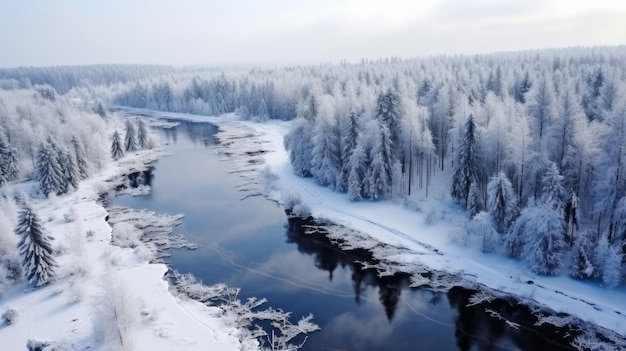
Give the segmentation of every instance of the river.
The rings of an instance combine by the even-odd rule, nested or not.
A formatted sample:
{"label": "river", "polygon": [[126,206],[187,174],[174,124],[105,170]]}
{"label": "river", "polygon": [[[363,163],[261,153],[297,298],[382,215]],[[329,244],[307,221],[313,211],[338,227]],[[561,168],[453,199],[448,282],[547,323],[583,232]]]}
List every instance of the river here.
{"label": "river", "polygon": [[[374,270],[363,270],[358,262],[372,260],[367,252],[346,252],[339,249],[321,234],[304,234],[302,219],[288,219],[282,207],[261,197],[243,198],[238,189],[242,181],[229,171],[229,159],[215,151],[217,127],[207,123],[180,122],[175,128],[157,128],[168,154],[153,165],[147,177],[152,189],[150,194],[143,196],[120,195],[113,200],[113,204],[138,209],[146,209],[163,213],[182,213],[186,216],[177,230],[198,246],[197,250],[171,250],[167,263],[181,273],[191,273],[208,285],[223,282],[241,289],[240,298],[266,297],[270,306],[292,312],[293,322],[312,312],[321,330],[310,335],[303,350],[440,350],[558,350],[571,349],[563,336],[566,331],[534,326],[527,307],[504,301],[499,301],[467,307],[468,301],[473,292],[462,288],[454,288],[446,292],[438,292],[425,288],[410,288],[408,278],[401,275],[379,278]],[[519,328],[511,328],[502,320],[492,317],[487,308],[522,324]]]}

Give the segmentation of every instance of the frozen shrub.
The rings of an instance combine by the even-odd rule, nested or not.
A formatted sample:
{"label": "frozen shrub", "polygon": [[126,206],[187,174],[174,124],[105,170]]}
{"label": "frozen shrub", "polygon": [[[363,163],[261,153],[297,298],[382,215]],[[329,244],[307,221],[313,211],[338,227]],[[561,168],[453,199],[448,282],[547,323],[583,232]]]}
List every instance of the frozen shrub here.
{"label": "frozen shrub", "polygon": [[12,325],[16,323],[19,317],[18,311],[12,308],[7,308],[7,310],[3,313],[1,318],[4,325]]}
{"label": "frozen shrub", "polygon": [[63,216],[66,223],[74,222],[77,218],[77,213],[74,207],[70,207],[70,208],[67,213],[66,212]]}
{"label": "frozen shrub", "polygon": [[62,347],[58,345],[58,343],[51,341],[45,341],[33,339],[29,339],[26,346],[28,351],[63,351]]}

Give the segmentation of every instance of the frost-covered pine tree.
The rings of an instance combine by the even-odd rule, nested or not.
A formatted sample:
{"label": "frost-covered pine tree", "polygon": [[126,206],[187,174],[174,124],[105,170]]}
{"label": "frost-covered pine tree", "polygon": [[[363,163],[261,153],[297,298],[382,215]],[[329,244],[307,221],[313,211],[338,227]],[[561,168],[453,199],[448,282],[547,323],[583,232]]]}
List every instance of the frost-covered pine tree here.
{"label": "frost-covered pine tree", "polygon": [[[565,228],[562,213],[550,204],[528,205],[523,211],[513,227],[515,228],[514,235],[523,243],[522,256],[526,261],[532,271],[537,274],[554,275],[558,273],[562,264],[564,252],[566,247],[564,237]],[[506,242],[510,244],[510,238],[505,238]]]}
{"label": "frost-covered pine tree", "polygon": [[562,186],[563,176],[560,175],[556,165],[554,162],[551,162],[542,178],[542,192],[541,201],[547,204],[551,205],[556,209],[563,209],[564,205],[565,191]]}
{"label": "frost-covered pine tree", "polygon": [[341,162],[340,155],[340,148],[337,129],[334,123],[332,107],[327,99],[322,99],[319,116],[315,121],[315,126],[313,132],[311,157],[311,172],[314,178],[319,184],[333,188],[339,183],[340,179]]}
{"label": "frost-covered pine tree", "polygon": [[487,203],[487,209],[494,221],[497,231],[504,234],[509,228],[516,215],[517,209],[517,199],[512,185],[509,179],[503,172],[499,172],[497,176],[491,178],[488,184]]}
{"label": "frost-covered pine tree", "polygon": [[147,148],[149,143],[148,134],[145,123],[144,124],[143,120],[139,119],[138,122],[137,142],[140,149],[144,149]]}
{"label": "frost-covered pine tree", "polygon": [[460,140],[456,157],[455,168],[452,181],[452,186],[451,195],[456,201],[466,206],[471,184],[478,181],[478,161],[476,153],[476,126],[474,122],[474,118],[471,113],[466,120],[461,132]]}
{"label": "frost-covered pine tree", "polygon": [[77,166],[80,179],[86,179],[88,176],[88,166],[83,145],[79,138],[77,136],[73,136],[71,141],[73,148]]}
{"label": "frost-covered pine tree", "polygon": [[594,275],[595,268],[593,262],[593,244],[588,233],[583,233],[575,241],[572,253],[572,262],[570,270],[572,276],[581,279],[591,279]]}
{"label": "frost-covered pine tree", "polygon": [[51,194],[61,193],[63,185],[65,181],[63,178],[63,171],[58,162],[56,149],[49,143],[42,143],[39,148],[36,159],[36,174],[41,190],[47,198]]}
{"label": "frost-covered pine tree", "polygon": [[369,157],[370,161],[370,165],[368,174],[369,192],[369,196],[373,199],[380,199],[388,197],[391,193],[392,185],[392,166],[393,162],[391,137],[387,125],[379,125],[380,129],[375,135]]}
{"label": "frost-covered pine tree", "polygon": [[135,129],[129,118],[126,122],[124,143],[125,151],[130,152],[137,150],[137,143],[135,133]]}
{"label": "frost-covered pine tree", "polygon": [[602,280],[605,285],[610,288],[617,287],[621,283],[622,279],[622,268],[623,254],[620,245],[610,245],[607,250],[607,254],[604,261],[604,266],[602,272]]}
{"label": "frost-covered pine tree", "polygon": [[350,159],[354,150],[355,150],[357,143],[357,139],[359,135],[359,127],[358,120],[359,116],[355,111],[351,111],[348,117],[341,137],[342,157],[341,180],[340,189],[344,191],[348,189],[350,170]]}
{"label": "frost-covered pine tree", "polygon": [[468,194],[467,203],[467,216],[471,219],[478,213],[483,210],[483,202],[481,198],[481,193],[479,188],[476,182],[471,182],[470,189]]}
{"label": "frost-covered pine tree", "polygon": [[2,169],[4,177],[8,181],[12,181],[17,179],[19,174],[19,161],[17,157],[17,150],[12,147],[7,147],[6,151],[3,155],[3,165]]}
{"label": "frost-covered pine tree", "polygon": [[357,201],[363,198],[365,191],[364,187],[365,185],[365,179],[367,171],[367,154],[362,145],[357,144],[350,156],[347,163],[348,173],[348,178],[347,185],[348,195],[351,201]]}
{"label": "frost-covered pine tree", "polygon": [[291,128],[284,138],[284,146],[289,153],[290,161],[296,175],[303,177],[311,176],[311,153],[312,145],[311,136],[312,122],[304,118],[299,118],[291,122]]}
{"label": "frost-covered pine tree", "polygon": [[63,194],[68,191],[70,186],[74,189],[78,189],[78,185],[80,180],[79,175],[78,167],[75,159],[73,155],[68,151],[63,152],[63,161],[61,167],[63,171],[65,182],[65,186],[62,190]]}
{"label": "frost-covered pine tree", "polygon": [[50,242],[54,239],[48,235],[39,218],[28,203],[26,199],[25,200],[18,218],[18,222],[15,231],[20,238],[18,245],[26,278],[36,286],[42,286],[49,282],[54,276],[54,271],[57,266],[53,254],[53,250]]}
{"label": "frost-covered pine tree", "polygon": [[113,135],[112,140],[111,151],[112,159],[117,160],[123,157],[124,157],[124,153],[121,142],[120,136],[117,130],[116,130]]}

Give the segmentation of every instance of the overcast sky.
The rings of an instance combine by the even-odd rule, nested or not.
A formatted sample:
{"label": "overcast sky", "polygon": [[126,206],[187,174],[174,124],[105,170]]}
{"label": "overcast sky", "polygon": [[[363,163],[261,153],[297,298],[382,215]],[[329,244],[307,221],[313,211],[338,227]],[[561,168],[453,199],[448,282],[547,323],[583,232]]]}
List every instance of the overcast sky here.
{"label": "overcast sky", "polygon": [[0,0],[0,67],[108,63],[202,64],[253,63],[303,63],[397,56],[410,57],[436,54],[475,53],[554,47],[626,44],[626,1],[622,0],[221,0]]}

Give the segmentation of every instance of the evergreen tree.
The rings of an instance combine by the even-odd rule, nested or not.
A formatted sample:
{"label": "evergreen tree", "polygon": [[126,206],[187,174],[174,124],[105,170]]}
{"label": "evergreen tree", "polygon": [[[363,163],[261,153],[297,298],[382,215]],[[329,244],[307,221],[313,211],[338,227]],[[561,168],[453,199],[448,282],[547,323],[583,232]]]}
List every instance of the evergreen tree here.
{"label": "evergreen tree", "polygon": [[17,157],[17,150],[12,147],[8,147],[4,156],[3,161],[4,163],[2,169],[4,177],[8,181],[12,181],[17,179],[19,174],[19,161]]}
{"label": "evergreen tree", "polygon": [[351,201],[361,200],[365,192],[364,185],[365,187],[365,179],[367,171],[367,154],[363,147],[358,143],[350,156],[350,157],[347,163],[349,170],[347,190],[348,190],[348,195]]}
{"label": "evergreen tree", "polygon": [[371,163],[370,164],[368,177],[369,189],[369,196],[374,199],[386,198],[391,194],[392,178],[392,144],[389,130],[385,124],[379,126],[380,128],[374,139],[369,158]]}
{"label": "evergreen tree", "polygon": [[42,143],[39,148],[37,155],[36,168],[37,179],[39,180],[40,187],[45,196],[47,197],[51,194],[61,193],[64,184],[63,171],[58,162],[56,149],[49,143]]}
{"label": "evergreen tree", "polygon": [[78,189],[79,180],[79,173],[77,164],[75,159],[72,154],[68,151],[64,152],[63,162],[61,166],[63,170],[66,187],[61,191],[64,193],[68,191],[70,185],[74,189]]}
{"label": "evergreen tree", "polygon": [[134,126],[133,125],[130,120],[127,120],[126,123],[125,138],[124,143],[125,151],[130,152],[136,151],[137,149],[137,145]]}
{"label": "evergreen tree", "polygon": [[146,127],[146,126],[143,120],[139,119],[138,124],[137,141],[140,149],[144,149],[148,147],[148,133]]}
{"label": "evergreen tree", "polygon": [[576,239],[572,253],[571,275],[576,278],[583,279],[590,279],[594,276],[593,251],[593,244],[588,234],[584,234]]}
{"label": "evergreen tree", "polygon": [[389,133],[390,145],[390,150],[396,158],[399,158],[399,148],[401,145],[401,129],[400,131],[401,119],[400,100],[399,95],[390,89],[378,96],[376,108],[376,117],[381,125],[386,127]]}
{"label": "evergreen tree", "polygon": [[550,204],[540,204],[540,205],[528,207],[524,210],[516,222],[523,221],[522,230],[517,234],[522,237],[523,247],[522,255],[533,272],[539,274],[554,275],[558,273],[563,261],[563,256],[565,252],[565,243],[564,236],[565,228],[562,213]]}
{"label": "evergreen tree", "polygon": [[478,181],[478,162],[476,152],[476,127],[472,113],[467,118],[463,127],[455,164],[455,170],[453,175],[451,196],[458,202],[466,206],[471,184]]}
{"label": "evergreen tree", "polygon": [[18,218],[18,223],[15,232],[20,238],[18,245],[26,278],[36,286],[42,286],[49,282],[54,276],[54,270],[57,266],[53,254],[53,250],[50,241],[54,239],[47,234],[39,218],[27,202],[24,199],[24,203]]}
{"label": "evergreen tree", "polygon": [[120,137],[118,131],[116,130],[113,135],[112,140],[111,151],[112,159],[117,160],[123,157],[124,157],[124,152],[122,148]]}
{"label": "evergreen tree", "polygon": [[88,176],[88,167],[86,159],[85,152],[84,148],[80,140],[77,136],[73,136],[71,142],[73,147],[76,163],[78,170],[78,174],[81,179],[86,179]]}
{"label": "evergreen tree", "polygon": [[356,146],[359,133],[358,116],[357,112],[351,111],[347,120],[347,125],[346,125],[341,138],[342,154],[342,163],[340,179],[341,178],[340,190],[346,191],[349,185],[350,169],[350,163],[349,161]]}
{"label": "evergreen tree", "polygon": [[490,182],[488,183],[487,208],[495,223],[497,231],[504,234],[509,228],[516,214],[517,208],[517,199],[512,184],[503,172],[499,172],[497,176],[491,178]]}
{"label": "evergreen tree", "polygon": [[296,175],[303,177],[311,176],[311,151],[312,147],[311,134],[312,123],[302,117],[292,121],[290,131],[284,136],[284,146],[289,153],[290,161]]}
{"label": "evergreen tree", "polygon": [[315,127],[313,133],[312,145],[311,172],[314,178],[319,184],[335,188],[340,180],[340,175],[341,165],[338,135],[336,127],[333,123],[331,115],[324,113],[317,118],[315,122]]}
{"label": "evergreen tree", "polygon": [[476,182],[471,182],[470,189],[468,194],[467,205],[467,214],[470,219],[474,218],[475,215],[482,211],[483,207],[483,203],[481,199],[481,193],[479,188]]}
{"label": "evergreen tree", "polygon": [[564,208],[564,203],[565,191],[562,186],[562,182],[563,178],[559,173],[555,163],[552,162],[547,169],[545,174],[542,179],[542,195],[541,199],[544,203],[552,205],[556,209],[560,210]]}
{"label": "evergreen tree", "polygon": [[623,254],[620,245],[610,245],[607,251],[607,255],[605,259],[602,275],[602,281],[607,287],[611,288],[616,287],[621,283],[622,279],[622,268]]}

